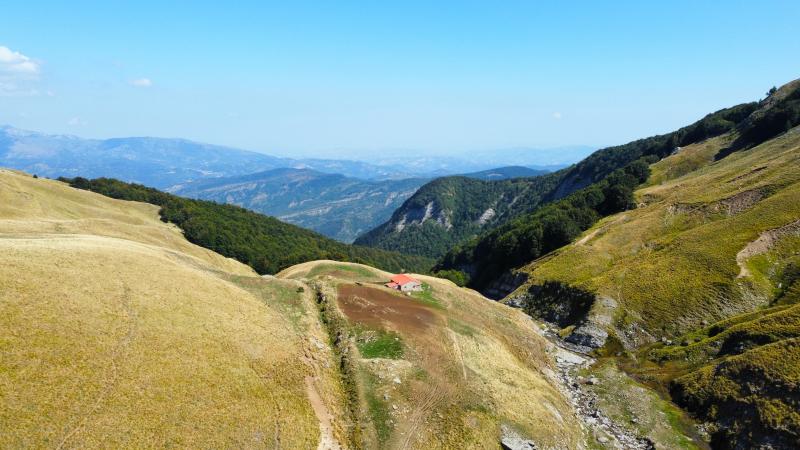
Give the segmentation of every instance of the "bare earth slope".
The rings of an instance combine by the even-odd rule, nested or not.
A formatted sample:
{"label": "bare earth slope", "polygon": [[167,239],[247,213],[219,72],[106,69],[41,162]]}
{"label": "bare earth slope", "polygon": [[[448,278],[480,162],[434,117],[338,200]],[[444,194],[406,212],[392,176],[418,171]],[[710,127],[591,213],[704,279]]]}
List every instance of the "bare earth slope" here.
{"label": "bare earth slope", "polygon": [[342,400],[340,383],[330,364],[330,349],[312,344],[326,339],[310,299],[297,293],[295,282],[259,278],[248,267],[186,242],[176,228],[159,221],[155,206],[119,201],[19,173],[0,169],[0,429],[0,447],[248,447],[315,448],[322,438],[334,443],[342,434],[341,420],[321,413],[336,409]]}

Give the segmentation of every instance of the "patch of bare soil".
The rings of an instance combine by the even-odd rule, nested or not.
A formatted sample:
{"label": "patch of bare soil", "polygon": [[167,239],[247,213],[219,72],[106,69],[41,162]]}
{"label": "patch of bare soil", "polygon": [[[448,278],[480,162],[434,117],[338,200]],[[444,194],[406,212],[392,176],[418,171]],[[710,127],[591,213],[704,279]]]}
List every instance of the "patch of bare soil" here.
{"label": "patch of bare soil", "polygon": [[754,256],[765,253],[771,249],[781,238],[791,235],[800,235],[800,220],[797,220],[781,227],[763,232],[757,239],[751,242],[736,255],[737,263],[740,268],[739,278],[745,277],[751,275],[746,265],[746,260]]}
{"label": "patch of bare soil", "polygon": [[762,188],[744,191],[736,194],[730,197],[706,204],[690,203],[679,203],[672,205],[668,208],[669,213],[674,214],[700,214],[704,215],[711,214],[724,214],[728,216],[736,215],[747,210],[767,196],[767,190]]}
{"label": "patch of bare soil", "polygon": [[429,308],[408,297],[397,295],[380,288],[354,285],[339,285],[337,298],[339,307],[351,321],[375,326],[380,326],[387,323],[393,328],[399,331],[416,332],[423,331],[441,319],[439,315]]}

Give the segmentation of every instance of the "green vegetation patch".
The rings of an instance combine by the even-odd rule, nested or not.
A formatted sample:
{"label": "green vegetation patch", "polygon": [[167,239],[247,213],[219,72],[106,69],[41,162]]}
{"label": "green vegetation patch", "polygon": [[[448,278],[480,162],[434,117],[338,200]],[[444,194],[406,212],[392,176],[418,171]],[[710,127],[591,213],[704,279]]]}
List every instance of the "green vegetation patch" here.
{"label": "green vegetation patch", "polygon": [[449,328],[456,332],[462,335],[471,337],[475,335],[477,332],[473,327],[466,323],[454,318],[448,318],[448,324]]}
{"label": "green vegetation patch", "polygon": [[361,329],[356,331],[357,335],[356,344],[362,357],[366,359],[380,358],[395,359],[399,359],[403,357],[404,353],[404,346],[401,337],[396,333],[391,331],[377,330],[369,330]]}
{"label": "green vegetation patch", "polygon": [[361,370],[361,375],[364,382],[365,394],[367,406],[370,418],[374,426],[379,443],[382,444],[386,443],[389,439],[393,430],[393,425],[391,419],[390,409],[388,403],[382,399],[377,390],[379,381],[375,375],[365,370]]}
{"label": "green vegetation patch", "polygon": [[302,298],[303,288],[278,279],[266,280],[260,277],[244,276],[229,274],[221,275],[238,286],[248,291],[265,303],[277,309],[284,317],[288,318],[294,327],[298,330],[302,317],[307,313]]}
{"label": "green vegetation patch", "polygon": [[426,283],[422,283],[422,291],[412,292],[412,297],[421,303],[442,310],[446,309],[442,302],[435,298],[433,289],[430,285]]}
{"label": "green vegetation patch", "polygon": [[318,264],[308,273],[307,277],[312,278],[320,275],[335,274],[338,272],[342,272],[360,277],[360,278],[372,280],[378,278],[377,274],[373,271],[366,267],[347,264]]}

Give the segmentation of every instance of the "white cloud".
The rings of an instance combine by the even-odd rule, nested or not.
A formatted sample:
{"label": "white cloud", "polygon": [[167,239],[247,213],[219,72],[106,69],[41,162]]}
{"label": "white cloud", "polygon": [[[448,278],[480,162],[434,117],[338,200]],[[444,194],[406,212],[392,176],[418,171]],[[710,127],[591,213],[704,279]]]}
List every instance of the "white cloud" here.
{"label": "white cloud", "polygon": [[4,46],[0,46],[0,96],[21,96],[38,95],[39,91],[32,86],[38,79],[41,71],[41,67],[40,63],[19,52],[10,49]]}
{"label": "white cloud", "polygon": [[148,78],[139,78],[137,79],[131,80],[130,83],[132,86],[139,87],[148,88],[152,86],[153,82]]}
{"label": "white cloud", "polygon": [[560,112],[554,112],[552,115],[553,118],[557,120],[560,120],[562,117],[562,113]]}
{"label": "white cloud", "polygon": [[0,46],[0,72],[31,76],[37,76],[40,71],[40,64],[21,53],[12,50],[4,46]]}
{"label": "white cloud", "polygon": [[67,121],[67,124],[71,126],[83,126],[87,124],[86,122],[79,117],[75,116],[77,117],[73,117]]}

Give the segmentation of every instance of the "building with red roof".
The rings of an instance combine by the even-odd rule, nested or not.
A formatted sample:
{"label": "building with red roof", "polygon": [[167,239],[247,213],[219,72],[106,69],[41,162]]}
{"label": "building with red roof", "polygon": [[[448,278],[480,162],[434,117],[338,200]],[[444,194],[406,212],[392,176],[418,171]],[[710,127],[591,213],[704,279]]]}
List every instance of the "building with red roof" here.
{"label": "building with red roof", "polygon": [[411,277],[406,274],[398,274],[391,278],[390,282],[386,283],[385,286],[394,289],[399,290],[403,292],[420,291],[422,290],[422,285],[420,281],[415,279]]}

